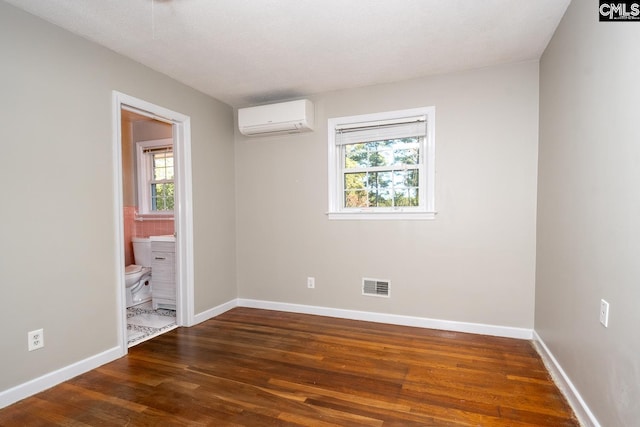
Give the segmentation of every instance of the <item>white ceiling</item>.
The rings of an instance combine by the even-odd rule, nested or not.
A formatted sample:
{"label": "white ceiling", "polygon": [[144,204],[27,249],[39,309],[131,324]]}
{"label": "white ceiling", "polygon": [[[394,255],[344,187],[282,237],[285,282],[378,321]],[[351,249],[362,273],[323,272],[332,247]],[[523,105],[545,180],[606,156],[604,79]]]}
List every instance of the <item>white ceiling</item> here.
{"label": "white ceiling", "polygon": [[463,70],[539,58],[571,0],[99,0],[5,0],[13,5],[133,59],[233,106],[243,106],[293,98],[328,91],[403,80],[433,74]]}

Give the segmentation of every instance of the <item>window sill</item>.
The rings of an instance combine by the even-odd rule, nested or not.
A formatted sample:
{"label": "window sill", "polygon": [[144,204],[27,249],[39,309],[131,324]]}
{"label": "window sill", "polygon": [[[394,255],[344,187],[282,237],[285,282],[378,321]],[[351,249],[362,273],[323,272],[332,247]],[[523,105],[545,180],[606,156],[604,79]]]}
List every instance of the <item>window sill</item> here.
{"label": "window sill", "polygon": [[436,212],[378,212],[357,211],[353,212],[328,212],[327,215],[329,220],[431,220],[435,219]]}
{"label": "window sill", "polygon": [[148,214],[136,214],[135,219],[135,221],[147,221],[152,220],[150,221],[159,220],[168,220],[173,221],[174,219],[174,215],[172,214],[152,214],[146,213]]}

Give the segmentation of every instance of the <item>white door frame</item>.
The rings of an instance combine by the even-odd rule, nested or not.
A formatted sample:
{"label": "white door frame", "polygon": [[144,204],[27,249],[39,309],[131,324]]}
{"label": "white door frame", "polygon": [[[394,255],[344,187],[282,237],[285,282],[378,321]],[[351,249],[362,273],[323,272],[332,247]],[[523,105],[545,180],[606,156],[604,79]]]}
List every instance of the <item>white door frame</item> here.
{"label": "white door frame", "polygon": [[118,341],[122,356],[128,352],[125,290],[123,197],[122,181],[121,110],[124,108],[149,117],[172,124],[176,166],[176,182],[174,211],[175,215],[176,249],[177,325],[182,326],[190,326],[194,324],[194,285],[193,240],[192,179],[190,117],[119,92],[113,91],[113,176],[116,231],[116,267],[117,275],[116,292],[118,303]]}

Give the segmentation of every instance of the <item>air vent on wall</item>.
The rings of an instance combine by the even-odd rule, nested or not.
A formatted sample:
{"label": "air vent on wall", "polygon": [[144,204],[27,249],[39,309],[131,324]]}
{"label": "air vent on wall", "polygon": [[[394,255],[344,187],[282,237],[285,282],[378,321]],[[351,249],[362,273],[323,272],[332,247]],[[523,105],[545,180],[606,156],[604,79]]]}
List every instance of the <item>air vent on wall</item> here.
{"label": "air vent on wall", "polygon": [[390,291],[390,281],[377,279],[363,278],[362,294],[365,295],[385,297],[389,297]]}

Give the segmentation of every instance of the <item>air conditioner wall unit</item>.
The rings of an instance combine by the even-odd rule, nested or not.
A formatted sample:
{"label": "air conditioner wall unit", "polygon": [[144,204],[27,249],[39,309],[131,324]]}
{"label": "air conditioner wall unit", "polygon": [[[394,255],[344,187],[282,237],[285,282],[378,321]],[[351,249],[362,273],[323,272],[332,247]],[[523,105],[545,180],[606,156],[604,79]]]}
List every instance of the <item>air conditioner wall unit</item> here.
{"label": "air conditioner wall unit", "polygon": [[314,109],[313,104],[308,99],[299,100],[267,105],[244,108],[238,109],[238,126],[241,133],[247,136],[263,136],[312,131],[314,127]]}

